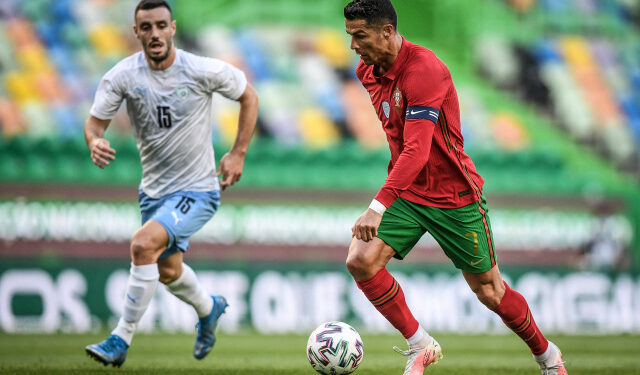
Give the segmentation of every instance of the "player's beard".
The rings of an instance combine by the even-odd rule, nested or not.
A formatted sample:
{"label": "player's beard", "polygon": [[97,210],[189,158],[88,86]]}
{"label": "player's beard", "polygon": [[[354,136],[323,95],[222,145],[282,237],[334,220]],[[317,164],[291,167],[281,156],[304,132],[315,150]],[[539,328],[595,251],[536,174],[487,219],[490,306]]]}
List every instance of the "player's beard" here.
{"label": "player's beard", "polygon": [[[172,47],[172,40],[168,38],[165,43],[167,47],[165,54],[158,56],[154,56],[149,53],[149,51],[147,51],[147,55],[150,59],[156,63],[160,63],[166,59],[167,59],[171,51]],[[150,50],[150,46],[149,44],[149,48]]]}

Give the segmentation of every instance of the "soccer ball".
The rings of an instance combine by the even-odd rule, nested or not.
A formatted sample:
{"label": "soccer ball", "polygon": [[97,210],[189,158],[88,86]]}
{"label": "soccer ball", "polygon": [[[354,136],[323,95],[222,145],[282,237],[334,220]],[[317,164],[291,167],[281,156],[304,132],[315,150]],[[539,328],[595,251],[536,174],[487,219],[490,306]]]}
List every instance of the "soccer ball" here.
{"label": "soccer ball", "polygon": [[355,371],[362,361],[364,350],[362,339],[356,330],[345,322],[331,321],[320,325],[310,334],[307,344],[307,353],[308,359],[311,365],[318,373],[326,375],[336,375],[349,374]]}

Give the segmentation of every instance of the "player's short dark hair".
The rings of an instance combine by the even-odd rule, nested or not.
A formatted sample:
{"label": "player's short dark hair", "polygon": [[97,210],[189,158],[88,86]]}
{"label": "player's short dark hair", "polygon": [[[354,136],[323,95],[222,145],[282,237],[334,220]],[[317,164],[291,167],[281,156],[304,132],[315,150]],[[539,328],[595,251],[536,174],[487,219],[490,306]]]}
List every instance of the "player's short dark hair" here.
{"label": "player's short dark hair", "polygon": [[136,7],[134,13],[134,20],[140,10],[147,10],[154,9],[160,7],[164,7],[169,10],[169,11],[172,16],[172,11],[170,5],[164,0],[141,0]]}
{"label": "player's short dark hair", "polygon": [[391,24],[397,31],[397,14],[390,0],[354,0],[345,6],[344,11],[344,17],[348,20],[366,20],[368,25],[382,26],[386,24]]}

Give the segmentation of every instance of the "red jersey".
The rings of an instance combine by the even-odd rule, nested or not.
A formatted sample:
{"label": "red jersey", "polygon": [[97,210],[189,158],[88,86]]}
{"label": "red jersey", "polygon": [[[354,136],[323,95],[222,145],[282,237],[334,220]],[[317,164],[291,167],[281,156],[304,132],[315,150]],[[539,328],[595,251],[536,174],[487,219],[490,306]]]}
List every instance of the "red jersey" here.
{"label": "red jersey", "polygon": [[388,208],[399,197],[418,204],[442,208],[458,208],[479,200],[482,194],[483,179],[477,172],[472,160],[464,151],[457,94],[448,68],[432,51],[403,39],[401,49],[391,68],[382,76],[374,75],[374,65],[367,66],[361,60],[355,72],[369,93],[374,107],[385,131],[391,153],[387,179],[375,198]]}

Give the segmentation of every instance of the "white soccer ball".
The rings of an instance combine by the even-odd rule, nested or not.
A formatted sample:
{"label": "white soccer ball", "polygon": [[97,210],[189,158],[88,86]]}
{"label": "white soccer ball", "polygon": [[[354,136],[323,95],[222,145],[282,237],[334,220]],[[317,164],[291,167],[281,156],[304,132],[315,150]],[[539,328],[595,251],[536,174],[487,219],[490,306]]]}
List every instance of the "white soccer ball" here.
{"label": "white soccer ball", "polygon": [[364,348],[361,337],[355,329],[346,323],[337,321],[331,321],[320,325],[310,334],[307,344],[307,353],[308,359],[311,365],[318,373],[326,375],[336,375],[349,374],[355,371],[363,360]]}

